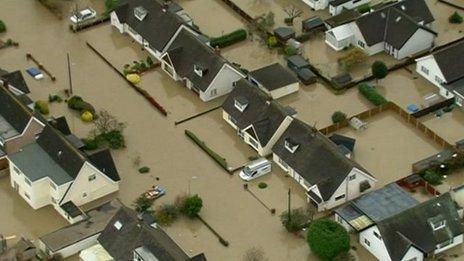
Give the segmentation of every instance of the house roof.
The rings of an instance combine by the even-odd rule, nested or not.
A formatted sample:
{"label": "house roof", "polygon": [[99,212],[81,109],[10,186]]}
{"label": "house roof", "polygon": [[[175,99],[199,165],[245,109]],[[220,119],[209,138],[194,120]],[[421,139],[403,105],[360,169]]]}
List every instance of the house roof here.
{"label": "house roof", "polygon": [[18,133],[22,133],[25,128],[29,122],[31,118],[31,114],[25,106],[18,100],[14,96],[11,92],[2,86],[0,86],[0,116],[4,118]]}
{"label": "house roof", "polygon": [[[202,91],[206,91],[215,77],[227,62],[224,58],[215,52],[212,48],[201,41],[193,34],[187,30],[184,29],[177,35],[167,52],[177,74],[188,79],[193,83],[194,87]],[[201,67],[204,71],[203,76],[198,76],[194,69],[195,66]]]}
{"label": "house roof", "polygon": [[333,16],[325,20],[325,23],[328,25],[332,28],[338,27],[339,26],[353,21],[362,15],[355,9],[347,9],[349,10],[344,9],[341,13],[335,16]]}
{"label": "house roof", "polygon": [[21,72],[18,70],[13,72],[4,74],[0,73],[0,78],[5,81],[7,81],[9,85],[13,86],[16,89],[20,91],[24,94],[26,94],[30,93],[30,91],[27,84],[24,79]]}
{"label": "house roof", "polygon": [[89,161],[103,173],[107,176],[114,181],[119,181],[121,180],[119,174],[117,170],[109,149],[106,149],[99,151],[88,156]]}
{"label": "house roof", "polygon": [[[321,133],[298,119],[294,119],[273,148],[273,152],[308,182],[312,185],[317,185],[322,197],[325,201],[329,199],[347,176],[355,167],[369,175],[368,172],[355,162],[349,159],[338,150],[337,146]],[[285,146],[286,140],[292,140],[292,142],[299,145],[294,153],[290,152]]]}
{"label": "house roof", "polygon": [[329,138],[331,141],[338,145],[342,145],[350,151],[353,152],[356,140],[352,138],[338,134],[334,133],[336,134],[332,134]]}
{"label": "house roof", "polygon": [[457,57],[464,57],[464,40],[452,45],[448,47],[438,51],[433,54],[433,56],[440,69],[440,70],[445,78],[444,80],[449,84],[460,79],[464,77],[464,59],[457,59]]}
{"label": "house roof", "polygon": [[142,250],[148,255],[155,255],[158,260],[172,261],[185,260],[190,260],[189,256],[160,228],[154,228],[147,224],[142,220],[138,220],[136,212],[126,207],[122,207],[111,220],[98,238],[98,241],[115,260],[131,260],[133,257],[133,251],[137,249]]}
{"label": "house roof", "polygon": [[275,63],[270,65],[269,65],[253,71],[249,73],[252,78],[262,85],[266,89],[269,91],[273,91],[291,84],[299,82],[294,74],[284,67],[279,63]]}
{"label": "house roof", "polygon": [[312,16],[314,17],[311,17],[302,21],[302,26],[305,31],[309,31],[319,27],[325,27],[324,22],[321,18],[317,16]]}
{"label": "house roof", "polygon": [[294,29],[290,27],[279,27],[275,29],[274,30],[274,35],[278,38],[283,40],[287,40],[293,37],[294,37],[295,33]]}
{"label": "house roof", "polygon": [[356,23],[364,38],[368,46],[371,46],[380,42],[384,41],[398,49],[402,47],[419,28],[423,29],[434,34],[437,34],[420,23],[428,24],[434,21],[434,19],[427,5],[424,0],[403,0],[392,4],[385,6],[365,15],[359,17],[356,21]]}
{"label": "house roof", "polygon": [[[445,193],[438,197],[434,198],[410,208],[395,215],[376,223],[388,252],[392,260],[400,260],[412,245],[425,253],[429,254],[435,250],[436,245],[463,233],[464,228],[460,221],[455,205],[449,193]],[[434,222],[442,220],[446,222],[444,227],[434,231],[430,222]]]}
{"label": "house roof", "polygon": [[[157,51],[162,51],[172,37],[181,25],[184,24],[183,20],[177,15],[170,11],[163,10],[164,8],[162,4],[157,0],[125,0],[114,10],[117,15],[120,22],[128,24],[129,26],[149,42],[150,46],[154,47]],[[142,6],[148,13],[145,18],[141,22],[134,14],[134,9],[140,6]]]}

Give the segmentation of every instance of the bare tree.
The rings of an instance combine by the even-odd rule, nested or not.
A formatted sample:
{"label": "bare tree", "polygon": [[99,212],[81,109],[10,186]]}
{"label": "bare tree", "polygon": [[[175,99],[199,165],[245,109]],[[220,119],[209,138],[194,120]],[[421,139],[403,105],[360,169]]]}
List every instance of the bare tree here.
{"label": "bare tree", "polygon": [[261,249],[263,248],[253,247],[246,251],[243,257],[243,261],[265,261],[269,260],[265,257],[265,252]]}
{"label": "bare tree", "polygon": [[290,5],[286,7],[285,6],[284,11],[288,16],[289,17],[285,18],[285,23],[289,25],[292,25],[295,18],[299,17],[301,16],[303,12],[294,6],[292,5]]}
{"label": "bare tree", "polygon": [[98,113],[96,118],[93,123],[94,123],[96,129],[95,130],[97,135],[100,134],[104,134],[113,131],[121,131],[125,126],[125,124],[118,121],[115,116],[111,115],[108,111],[104,110],[103,110]]}

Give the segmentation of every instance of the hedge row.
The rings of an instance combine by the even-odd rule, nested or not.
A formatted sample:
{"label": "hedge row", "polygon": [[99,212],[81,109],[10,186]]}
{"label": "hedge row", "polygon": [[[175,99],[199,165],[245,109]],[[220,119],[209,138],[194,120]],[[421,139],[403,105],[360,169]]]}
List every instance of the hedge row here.
{"label": "hedge row", "polygon": [[247,34],[246,30],[242,29],[237,30],[223,36],[215,38],[211,38],[210,43],[211,47],[216,47],[223,48],[244,40],[247,38]]}
{"label": "hedge row", "polygon": [[224,169],[229,172],[228,165],[226,159],[222,157],[211,149],[201,140],[192,132],[188,130],[185,130],[185,135],[189,137],[192,140],[212,158]]}
{"label": "hedge row", "polygon": [[380,94],[379,94],[375,88],[375,87],[369,85],[365,83],[361,83],[358,87],[359,92],[366,98],[375,105],[378,106],[386,104],[388,101]]}

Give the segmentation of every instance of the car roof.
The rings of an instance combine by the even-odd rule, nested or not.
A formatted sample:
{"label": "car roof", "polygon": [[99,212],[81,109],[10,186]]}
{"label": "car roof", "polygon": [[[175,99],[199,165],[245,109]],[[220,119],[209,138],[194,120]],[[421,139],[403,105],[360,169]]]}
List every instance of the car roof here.
{"label": "car roof", "polygon": [[246,167],[251,168],[255,168],[265,164],[267,164],[271,162],[265,158],[261,158],[259,159],[258,159],[254,161],[253,161],[246,165]]}

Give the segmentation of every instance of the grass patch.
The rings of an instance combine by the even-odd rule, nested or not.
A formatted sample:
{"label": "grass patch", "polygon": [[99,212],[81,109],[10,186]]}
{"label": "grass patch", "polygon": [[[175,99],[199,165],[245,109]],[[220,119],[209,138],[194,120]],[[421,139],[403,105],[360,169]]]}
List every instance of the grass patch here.
{"label": "grass patch", "polygon": [[215,161],[224,169],[229,172],[227,160],[221,156],[208,147],[205,142],[201,140],[192,132],[188,130],[185,130],[185,135],[187,136],[193,141],[203,150]]}

